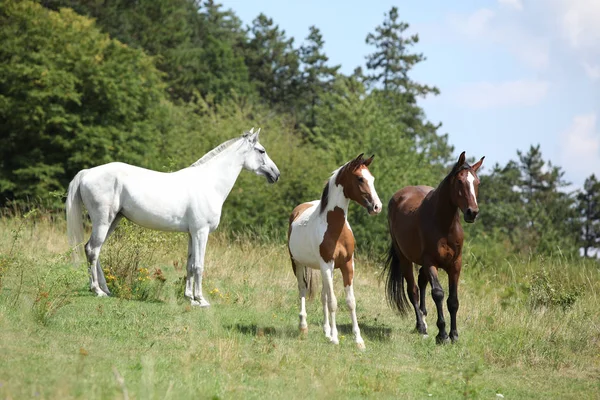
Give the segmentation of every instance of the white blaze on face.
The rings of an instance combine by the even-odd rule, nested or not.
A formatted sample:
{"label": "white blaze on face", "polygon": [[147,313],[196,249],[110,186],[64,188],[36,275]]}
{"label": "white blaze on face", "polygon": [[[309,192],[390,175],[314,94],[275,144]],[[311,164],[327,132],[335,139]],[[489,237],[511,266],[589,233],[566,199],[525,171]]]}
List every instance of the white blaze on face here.
{"label": "white blaze on face", "polygon": [[373,201],[373,205],[377,210],[381,211],[382,207],[382,205],[374,186],[374,181],[375,179],[368,169],[364,168],[363,168],[361,172],[363,178],[367,181],[368,185]]}
{"label": "white blaze on face", "polygon": [[468,172],[467,179],[467,181],[469,185],[470,192],[473,197],[476,207],[477,205],[477,201],[474,184],[475,178],[471,172]]}

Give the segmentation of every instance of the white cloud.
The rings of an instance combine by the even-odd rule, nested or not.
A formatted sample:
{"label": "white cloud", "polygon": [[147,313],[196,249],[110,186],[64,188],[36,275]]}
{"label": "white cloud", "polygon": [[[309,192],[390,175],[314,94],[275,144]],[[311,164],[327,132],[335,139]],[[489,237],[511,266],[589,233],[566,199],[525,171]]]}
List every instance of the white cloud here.
{"label": "white cloud", "polygon": [[592,65],[584,61],[583,63],[582,61],[582,65],[588,77],[593,80],[597,80],[600,79],[600,65]]}
{"label": "white cloud", "polygon": [[571,125],[566,131],[562,133],[560,140],[560,154],[561,162],[570,175],[576,175],[576,179],[582,182],[585,178],[593,173],[600,174],[600,131],[597,126],[597,117],[596,113],[589,113],[575,116]]}
{"label": "white cloud", "polygon": [[517,10],[521,10],[523,9],[523,5],[521,0],[498,0],[498,3],[503,6],[505,6],[516,9]]}
{"label": "white cloud", "polygon": [[458,89],[453,96],[457,103],[466,108],[473,109],[503,108],[534,106],[542,101],[546,96],[550,86],[548,82],[544,81],[535,81],[519,80],[496,83],[488,82],[470,83]]}
{"label": "white cloud", "polygon": [[598,21],[600,21],[600,1],[596,0],[556,0],[556,10],[561,18],[561,23],[563,32],[571,46],[576,49],[596,48],[600,39],[600,25]]}
{"label": "white cloud", "polygon": [[[549,39],[543,35],[533,34],[527,25],[519,23],[511,17],[514,13],[507,14],[489,9],[481,8],[468,15],[460,14],[454,14],[447,17],[451,29],[472,41],[478,42],[487,47],[505,48],[524,64],[536,70],[544,70],[549,64],[549,58],[550,48]],[[520,1],[510,0],[501,0],[507,3],[521,4]]]}

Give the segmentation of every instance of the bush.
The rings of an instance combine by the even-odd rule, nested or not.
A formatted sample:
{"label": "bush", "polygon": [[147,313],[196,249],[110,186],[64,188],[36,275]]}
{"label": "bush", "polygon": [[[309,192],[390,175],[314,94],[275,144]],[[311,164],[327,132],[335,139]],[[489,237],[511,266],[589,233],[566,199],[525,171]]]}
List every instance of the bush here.
{"label": "bush", "polygon": [[106,264],[103,268],[108,286],[113,296],[128,299],[156,301],[160,301],[166,279],[160,268],[152,268],[159,252],[168,252],[174,245],[177,235],[170,233],[164,233],[140,227],[124,219],[120,226],[106,244],[101,255],[102,261]]}
{"label": "bush", "polygon": [[551,274],[544,268],[531,276],[531,284],[529,294],[529,305],[535,308],[540,307],[560,307],[565,311],[572,307],[580,293],[573,287],[567,284],[560,275]]}

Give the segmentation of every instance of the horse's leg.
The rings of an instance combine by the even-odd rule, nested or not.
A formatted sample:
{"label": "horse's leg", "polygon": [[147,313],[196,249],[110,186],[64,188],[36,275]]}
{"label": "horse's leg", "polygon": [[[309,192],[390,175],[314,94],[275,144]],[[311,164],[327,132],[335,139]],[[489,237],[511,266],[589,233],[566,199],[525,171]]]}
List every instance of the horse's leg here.
{"label": "horse's leg", "polygon": [[299,329],[301,334],[307,334],[308,331],[306,305],[305,307],[307,288],[304,275],[309,272],[305,266],[299,267],[292,261],[293,267],[296,272],[296,275],[298,284],[300,304],[299,323]]}
{"label": "horse's leg", "polygon": [[419,271],[418,280],[419,291],[420,297],[420,309],[423,316],[427,316],[426,301],[426,289],[428,282],[428,273],[426,267],[421,267]]}
{"label": "horse's leg", "polygon": [[85,250],[89,265],[90,281],[90,290],[95,293],[99,297],[103,297],[109,295],[101,289],[99,285],[98,270],[98,263],[100,251],[110,227],[110,223],[93,223],[91,237],[85,246]]}
{"label": "horse's leg", "polygon": [[460,264],[457,265],[459,266],[450,271],[448,275],[449,279],[449,295],[447,300],[447,304],[451,319],[450,338],[454,344],[454,342],[458,341],[458,334],[457,330],[456,317],[459,305],[457,290],[460,273]]}
{"label": "horse's leg", "polygon": [[186,283],[184,295],[191,301],[192,305],[194,305],[193,284],[193,261],[192,263],[193,246],[191,234],[188,234],[188,250],[186,268]]}
{"label": "horse's leg", "polygon": [[[106,294],[111,295],[110,290],[108,289],[105,277],[103,270],[101,266],[100,260],[98,257],[97,266],[97,273],[100,287]],[[122,214],[117,214],[110,226],[105,239],[104,242],[106,242],[110,236],[114,231],[122,218]]]}
{"label": "horse's leg", "polygon": [[192,269],[193,267],[194,283],[193,290],[194,298],[191,302],[192,305],[196,305],[202,307],[207,307],[211,305],[203,298],[202,291],[202,278],[204,267],[204,258],[209,232],[208,226],[193,233],[192,234],[192,244],[193,252],[192,256],[193,262]]}
{"label": "horse's leg", "polygon": [[429,278],[432,288],[432,297],[435,303],[437,311],[437,325],[439,332],[436,338],[436,343],[445,343],[449,341],[448,335],[447,335],[445,327],[445,322],[443,312],[443,306],[444,292],[439,282],[438,277],[438,271],[436,266],[430,264],[428,267],[429,274]]}
{"label": "horse's leg", "polygon": [[364,341],[361,336],[360,330],[358,325],[356,313],[356,305],[353,288],[354,259],[351,260],[341,267],[342,274],[346,297],[346,303],[350,312],[351,316],[352,323],[352,327],[355,338],[355,342],[360,350],[365,348]]}
{"label": "horse's leg", "polygon": [[323,283],[321,293],[321,297],[323,313],[324,317],[323,324],[323,329],[325,336],[329,339],[331,339],[331,329],[329,321],[328,295],[328,291],[324,281]]}
{"label": "horse's leg", "polygon": [[[326,301],[329,314],[329,318],[330,332],[331,334],[330,339],[333,344],[339,344],[335,315],[337,308],[337,300],[333,288],[333,273],[334,269],[333,262],[330,263],[323,263],[321,266],[322,277],[323,283],[323,290],[326,294]],[[327,337],[327,331],[326,334]]]}
{"label": "horse's leg", "polygon": [[427,326],[423,318],[423,315],[419,306],[419,290],[415,281],[413,267],[413,263],[409,260],[400,252],[398,252],[399,263],[406,281],[406,289],[409,300],[414,308],[416,320],[416,332],[425,336],[427,335]]}

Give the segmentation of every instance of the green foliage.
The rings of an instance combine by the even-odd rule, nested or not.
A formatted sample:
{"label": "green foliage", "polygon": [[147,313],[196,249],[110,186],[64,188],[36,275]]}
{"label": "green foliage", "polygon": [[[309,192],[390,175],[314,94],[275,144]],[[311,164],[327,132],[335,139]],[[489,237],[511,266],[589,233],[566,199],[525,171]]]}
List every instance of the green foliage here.
{"label": "green foliage", "polygon": [[107,285],[112,295],[120,298],[151,301],[160,301],[165,282],[165,278],[162,271],[159,267],[152,268],[158,252],[166,252],[170,250],[174,241],[178,235],[158,232],[140,227],[124,219],[113,235],[103,248],[103,269],[105,274]]}
{"label": "green foliage", "polygon": [[30,1],[6,1],[0,9],[0,40],[3,44],[0,50],[0,123],[2,130],[0,141],[0,157],[3,161],[0,172],[0,199],[48,199],[48,192],[64,189],[70,179],[79,169],[117,159],[142,165],[155,157],[154,142],[159,135],[150,117],[161,104],[164,98],[161,76],[150,59],[142,51],[129,48],[99,32],[91,20],[77,15],[69,8],[54,13]]}
{"label": "green foliage", "polygon": [[559,307],[566,311],[573,306],[580,293],[575,287],[570,287],[565,281],[564,274],[555,273],[551,276],[547,270],[543,268],[532,276],[530,285],[529,302],[530,306],[535,307]]}
{"label": "green foliage", "polygon": [[580,241],[584,251],[584,256],[588,257],[591,249],[597,248],[600,244],[600,183],[594,174],[586,179],[583,189],[576,196],[576,210],[582,226]]}
{"label": "green foliage", "polygon": [[252,36],[244,48],[246,64],[248,68],[250,77],[257,89],[261,98],[271,105],[279,105],[283,108],[293,109],[299,95],[300,75],[300,63],[298,51],[293,48],[293,38],[287,39],[284,32],[275,24],[272,19],[260,14],[253,22],[250,32]]}

